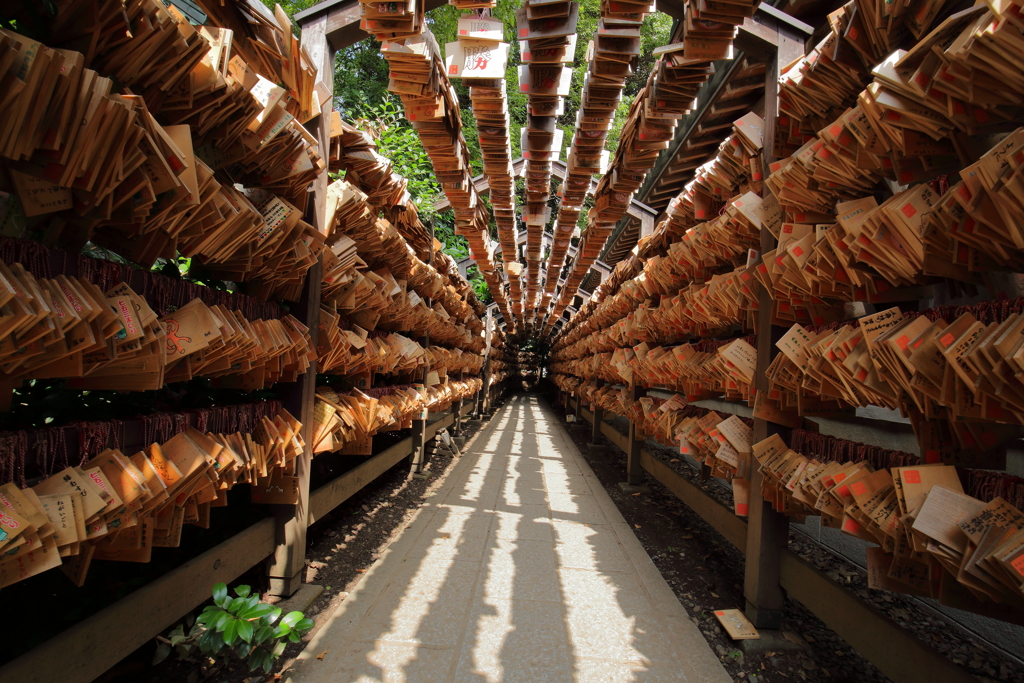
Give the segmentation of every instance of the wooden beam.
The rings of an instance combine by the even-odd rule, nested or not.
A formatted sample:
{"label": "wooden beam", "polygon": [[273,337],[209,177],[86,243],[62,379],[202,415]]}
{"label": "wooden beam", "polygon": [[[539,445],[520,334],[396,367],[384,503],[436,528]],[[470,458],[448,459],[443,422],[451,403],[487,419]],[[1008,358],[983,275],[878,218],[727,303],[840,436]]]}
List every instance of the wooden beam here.
{"label": "wooden beam", "polygon": [[736,516],[733,510],[720,503],[645,449],[641,453],[641,465],[653,476],[732,544],[741,550],[746,546],[747,524],[742,518]]}
{"label": "wooden beam", "polygon": [[[772,504],[761,497],[762,473],[750,455],[751,482],[744,587],[746,603],[745,615],[759,628],[781,628],[784,611],[785,597],[780,584],[781,556],[788,544],[789,518],[773,509]],[[764,136],[763,159],[766,168],[774,159],[772,145],[777,107],[778,76],[781,69],[793,59],[794,52],[803,53],[803,42],[794,40],[791,33],[776,27],[763,27],[770,32],[763,46],[752,45],[760,38],[747,33],[747,47],[752,53],[766,51],[764,119],[766,123]],[[771,325],[771,294],[763,287],[759,294],[757,349],[758,355],[754,389],[765,394],[768,390],[767,369],[777,351],[774,345],[781,332]],[[783,430],[780,426],[755,417],[752,438],[757,442]],[[766,253],[776,247],[776,239],[767,231],[763,231],[761,238],[761,254]]]}
{"label": "wooden beam", "polygon": [[[780,555],[782,586],[787,592],[896,683],[970,683],[975,679],[870,605],[786,548]],[[642,467],[717,531],[726,540],[742,552],[747,545],[749,523],[644,448],[641,452]],[[601,422],[601,431],[623,451],[627,445],[626,438],[609,424]],[[594,413],[582,409],[579,414],[593,423]]]}
{"label": "wooden beam", "polygon": [[[396,464],[409,456],[413,450],[413,440],[411,436],[404,439],[319,488],[310,495],[308,524],[311,525],[321,519],[336,507],[376,479]],[[454,421],[454,414],[448,414],[440,419],[428,424],[425,429],[425,439],[429,440],[435,437],[438,431],[452,425]],[[463,406],[462,415],[465,416],[473,411],[472,403]]]}
{"label": "wooden beam", "polygon": [[408,437],[401,441],[317,489],[310,496],[308,524],[312,525],[321,519],[343,502],[369,484],[412,453],[412,438]]}
{"label": "wooden beam", "polygon": [[841,586],[791,551],[786,550],[781,553],[781,583],[791,597],[799,601],[853,648],[874,664],[888,678],[898,683],[976,683],[977,679],[925,644],[910,631],[901,627],[875,608]]}
{"label": "wooden beam", "polygon": [[267,517],[213,548],[153,581],[0,668],[0,680],[15,683],[89,683],[169,627],[187,613],[211,597],[212,587],[219,582],[229,583],[274,552],[275,520]]}
{"label": "wooden beam", "polygon": [[[314,22],[322,18],[326,19],[326,29],[325,34],[330,45],[337,51],[348,47],[366,38],[368,34],[359,28],[361,13],[360,4],[355,0],[325,0],[295,15],[294,20],[302,26]],[[426,12],[448,3],[443,0],[426,0],[425,6]]]}
{"label": "wooden beam", "polygon": [[[273,556],[267,566],[270,591],[273,595],[289,596],[295,593],[302,584],[305,570],[306,540],[313,433],[317,363],[314,359],[305,373],[281,391],[284,405],[302,424],[301,436],[306,446],[296,465],[299,492],[297,504],[275,506],[277,544]],[[322,284],[322,261],[308,270],[302,296],[295,310],[296,317],[310,330],[312,348],[316,348]],[[319,14],[302,23],[302,45],[310,55],[317,55],[321,62],[315,65],[320,73],[333,74],[334,54],[326,39],[327,15]],[[326,167],[313,183],[314,192],[308,194],[312,205],[306,209],[306,219],[322,234],[326,234],[326,199],[329,179]],[[328,92],[319,117],[306,124],[309,131],[317,140],[321,151],[329,148],[333,85],[333,78],[327,82]]]}

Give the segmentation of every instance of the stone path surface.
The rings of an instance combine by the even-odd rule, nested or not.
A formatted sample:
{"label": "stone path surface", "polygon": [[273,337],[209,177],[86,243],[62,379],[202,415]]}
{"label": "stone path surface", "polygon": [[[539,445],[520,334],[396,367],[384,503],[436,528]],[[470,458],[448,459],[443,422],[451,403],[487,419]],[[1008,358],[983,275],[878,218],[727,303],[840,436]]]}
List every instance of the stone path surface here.
{"label": "stone path surface", "polygon": [[540,398],[517,394],[468,445],[444,483],[313,638],[284,680],[296,683],[422,682],[427,683],[663,683],[731,683],[728,675],[554,415]]}

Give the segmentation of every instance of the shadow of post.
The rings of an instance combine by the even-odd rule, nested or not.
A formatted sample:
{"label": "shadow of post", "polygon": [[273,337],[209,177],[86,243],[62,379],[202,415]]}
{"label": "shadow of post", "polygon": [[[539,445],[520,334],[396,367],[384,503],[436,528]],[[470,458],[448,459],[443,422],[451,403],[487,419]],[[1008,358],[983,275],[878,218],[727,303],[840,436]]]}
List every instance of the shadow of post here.
{"label": "shadow of post", "polygon": [[328,623],[307,650],[328,651],[321,663],[307,655],[291,680],[296,683],[399,681],[490,683],[559,683],[575,681],[613,681],[645,683],[692,680],[672,643],[671,634],[618,537],[632,532],[617,514],[610,518],[595,496],[554,413],[533,395],[518,395],[503,407],[494,424],[448,476],[455,478],[440,490],[442,499],[420,510],[424,517],[415,536],[396,543],[345,605],[344,616]]}

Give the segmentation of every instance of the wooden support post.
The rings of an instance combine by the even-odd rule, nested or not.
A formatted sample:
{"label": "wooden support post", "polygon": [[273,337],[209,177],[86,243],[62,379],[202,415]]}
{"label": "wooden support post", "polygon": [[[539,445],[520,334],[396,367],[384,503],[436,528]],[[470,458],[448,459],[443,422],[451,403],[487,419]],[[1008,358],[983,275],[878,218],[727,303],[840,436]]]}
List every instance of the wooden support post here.
{"label": "wooden support post", "polygon": [[488,357],[485,361],[482,394],[482,399],[480,409],[480,414],[484,415],[490,412],[490,358]]}
{"label": "wooden support post", "polygon": [[[598,445],[601,432],[601,426],[603,422],[604,413],[604,409],[596,405],[591,405],[593,412],[593,419],[591,429],[591,434],[590,445]],[[597,382],[597,388],[599,389],[605,385],[604,380],[598,379]]]}
{"label": "wooden support post", "polygon": [[[463,398],[460,397],[453,405],[454,416],[454,420],[452,428],[452,435],[457,436],[460,434],[462,423]],[[458,379],[460,382],[463,378],[464,372],[460,370],[458,374]]]}
{"label": "wooden support post", "polygon": [[[315,397],[316,363],[314,358],[305,374],[281,391],[284,407],[302,422],[302,437],[306,447],[296,463],[299,494],[295,505],[275,505],[275,552],[268,560],[266,568],[269,581],[269,592],[274,595],[289,596],[295,593],[303,582],[305,568],[311,459],[312,455],[312,432]],[[316,348],[321,295],[322,263],[317,263],[308,272],[302,294],[295,311],[296,317],[309,328],[313,348]],[[307,53],[319,59],[318,67],[321,74],[333,74],[334,54],[326,39],[327,15],[320,15],[302,27],[302,44]],[[329,178],[325,168],[314,183],[314,192],[309,195],[313,206],[306,211],[306,217],[322,234],[326,232],[326,200]],[[321,115],[307,125],[322,150],[329,150],[329,142],[332,99],[328,96],[321,108]],[[334,78],[326,78],[328,95]]]}
{"label": "wooden support post", "polygon": [[[785,596],[780,585],[781,558],[788,541],[788,517],[775,511],[761,496],[762,478],[755,462],[751,462],[751,478],[744,588],[747,616],[757,628],[776,629],[781,628]],[[775,158],[772,149],[778,100],[778,79],[781,68],[803,53],[803,42],[793,29],[779,22],[768,21],[760,26],[766,36],[774,39],[774,45],[768,47],[766,56],[764,109],[763,164],[766,169]],[[755,374],[755,390],[766,393],[768,389],[767,369],[771,362],[776,342],[783,330],[772,327],[772,297],[763,287],[759,294],[757,321],[757,366]],[[758,442],[783,429],[778,425],[756,417],[753,430],[754,441]],[[775,249],[776,239],[766,230],[761,231],[761,254]]]}
{"label": "wooden support post", "polygon": [[[638,438],[640,435],[634,422],[630,420],[629,425],[628,444],[629,448],[627,452],[627,484],[634,486],[638,486],[642,484],[643,480],[643,470],[641,462],[641,452],[644,442]],[[632,399],[634,402],[645,395],[646,391],[642,386],[633,385],[632,390]]]}
{"label": "wooden support post", "polygon": [[[418,474],[422,472],[425,461],[426,428],[429,411],[425,404],[417,418],[412,420],[412,429],[413,449],[410,458],[411,469],[413,474]],[[429,371],[429,365],[424,365],[422,373],[422,384],[425,396]],[[429,347],[429,335],[423,341],[424,348]]]}

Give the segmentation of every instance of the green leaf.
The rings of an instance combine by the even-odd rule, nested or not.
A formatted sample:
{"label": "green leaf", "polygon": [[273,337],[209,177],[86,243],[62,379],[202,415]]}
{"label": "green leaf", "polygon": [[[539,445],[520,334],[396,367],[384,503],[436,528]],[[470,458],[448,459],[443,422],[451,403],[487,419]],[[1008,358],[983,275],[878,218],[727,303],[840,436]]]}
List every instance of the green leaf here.
{"label": "green leaf", "polygon": [[256,644],[261,644],[269,639],[273,634],[273,627],[269,625],[264,625],[256,630],[253,641]]}
{"label": "green leaf", "polygon": [[171,645],[162,642],[157,645],[156,651],[153,658],[152,665],[155,666],[164,661],[171,653]]}
{"label": "green leaf", "polygon": [[274,637],[279,638],[288,635],[292,633],[292,628],[288,625],[282,622],[278,624],[274,631]]}
{"label": "green leaf", "polygon": [[287,644],[283,641],[278,643],[275,647],[273,651],[273,657],[278,658],[283,654]]}
{"label": "green leaf", "polygon": [[304,614],[299,611],[294,611],[287,614],[281,621],[281,625],[286,625],[291,628],[294,628],[295,624],[302,620],[304,618]]}
{"label": "green leaf", "polygon": [[215,603],[221,607],[225,607],[224,603],[228,596],[227,587],[225,583],[217,583],[213,589],[213,598]]}
{"label": "green leaf", "polygon": [[264,655],[263,668],[266,673],[268,673],[272,670],[274,663],[275,659],[269,652],[265,652]]}
{"label": "green leaf", "polygon": [[224,613],[222,609],[214,604],[206,607],[196,620],[200,624],[213,624],[219,616]]}
{"label": "green leaf", "polygon": [[276,608],[274,606],[264,603],[260,603],[250,608],[245,610],[240,613],[240,618],[248,620],[261,618],[273,612]]}
{"label": "green leaf", "polygon": [[241,598],[247,598],[251,594],[251,590],[250,586],[244,585],[240,585],[234,589],[237,596]]}
{"label": "green leaf", "polygon": [[298,632],[292,631],[288,636],[289,641],[293,643],[297,643],[301,640],[301,636]]}
{"label": "green leaf", "polygon": [[220,618],[213,624],[217,632],[223,632],[224,630],[234,617],[230,613],[225,611],[226,612],[222,612]]}
{"label": "green leaf", "polygon": [[176,646],[183,642],[187,639],[184,635],[174,635],[170,637],[171,645]]}
{"label": "green leaf", "polygon": [[243,622],[237,619],[232,618],[223,631],[223,639],[225,644],[230,645],[234,642],[238,629],[238,625]]}
{"label": "green leaf", "polygon": [[173,639],[176,636],[184,636],[184,628],[183,624],[179,624],[170,632],[169,637]]}
{"label": "green leaf", "polygon": [[211,629],[201,636],[199,642],[200,650],[205,654],[210,654],[218,652],[221,648],[223,644],[221,636]]}
{"label": "green leaf", "polygon": [[239,610],[240,614],[250,610],[260,603],[260,599],[258,594],[254,595],[247,597]]}
{"label": "green leaf", "polygon": [[247,643],[251,642],[253,634],[253,625],[248,621],[239,619],[237,629],[237,636]]}
{"label": "green leaf", "polygon": [[275,608],[272,612],[264,617],[262,621],[267,624],[270,625],[274,624],[281,615],[283,611],[279,608]]}
{"label": "green leaf", "polygon": [[294,630],[299,632],[304,633],[312,629],[314,625],[314,621],[308,618],[304,618],[299,622],[295,625]]}

